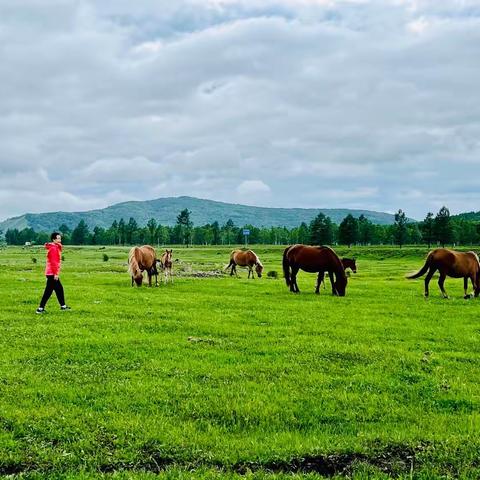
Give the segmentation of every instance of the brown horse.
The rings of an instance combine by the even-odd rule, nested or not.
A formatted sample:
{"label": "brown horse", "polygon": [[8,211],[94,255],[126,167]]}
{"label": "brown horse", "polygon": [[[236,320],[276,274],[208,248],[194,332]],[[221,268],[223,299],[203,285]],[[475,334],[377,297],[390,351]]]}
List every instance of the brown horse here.
{"label": "brown horse", "polygon": [[447,276],[455,278],[464,278],[464,298],[470,298],[472,295],[467,295],[468,281],[470,279],[474,289],[474,296],[477,297],[480,292],[480,264],[479,259],[476,253],[472,251],[466,252],[460,252],[443,248],[439,248],[429,252],[425,263],[421,270],[416,273],[407,276],[408,279],[413,279],[421,277],[428,271],[425,281],[425,297],[429,296],[429,283],[434,273],[438,270],[440,275],[438,284],[444,298],[449,298],[444,288],[444,283]]}
{"label": "brown horse", "polygon": [[254,279],[254,272],[253,270],[254,266],[258,277],[261,278],[262,274],[264,268],[257,255],[251,250],[244,251],[242,250],[233,250],[230,255],[230,263],[226,266],[224,270],[226,270],[231,267],[230,275],[232,276],[234,273],[238,277],[236,270],[236,265],[243,267],[248,267],[248,278],[250,278],[250,274]]}
{"label": "brown horse", "polygon": [[166,249],[164,253],[162,255],[160,260],[158,260],[162,269],[164,273],[165,283],[167,283],[170,277],[170,282],[173,282],[172,271],[173,264],[172,259],[172,255],[173,251],[171,248],[170,250]]}
{"label": "brown horse", "polygon": [[298,284],[296,279],[299,269],[312,273],[318,272],[317,282],[316,286],[315,293],[319,295],[319,287],[324,275],[328,271],[332,285],[332,295],[345,296],[347,279],[344,268],[340,259],[331,247],[321,246],[317,247],[298,244],[286,248],[283,255],[283,267],[286,284],[290,287],[290,291],[297,293],[299,292]]}
{"label": "brown horse", "polygon": [[[357,273],[356,260],[355,258],[344,258],[346,257],[340,259],[345,270],[346,272],[347,268],[351,269],[353,273]],[[319,274],[320,284],[323,282],[324,286],[324,290],[326,288],[325,286],[324,275],[321,271]],[[333,286],[333,276],[330,276],[331,283]]]}
{"label": "brown horse", "polygon": [[130,250],[128,262],[130,266],[128,270],[131,276],[131,285],[134,286],[134,282],[137,286],[141,286],[143,282],[143,271],[147,271],[149,285],[151,288],[152,282],[152,276],[155,275],[155,285],[158,286],[158,273],[156,267],[156,263],[157,261],[155,249],[149,245],[145,245],[140,247],[134,247]]}
{"label": "brown horse", "polygon": [[354,258],[345,258],[345,257],[341,259],[342,264],[345,270],[348,268],[350,268],[354,274],[355,273],[357,272],[356,263],[356,259]]}

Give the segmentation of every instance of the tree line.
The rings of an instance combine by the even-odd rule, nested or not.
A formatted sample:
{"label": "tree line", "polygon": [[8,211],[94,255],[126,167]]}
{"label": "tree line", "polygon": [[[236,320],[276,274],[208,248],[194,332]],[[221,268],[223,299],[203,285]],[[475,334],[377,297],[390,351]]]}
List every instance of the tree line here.
{"label": "tree line", "polygon": [[[408,244],[418,244],[437,245],[458,244],[467,245],[480,244],[480,222],[451,217],[448,208],[442,207],[436,216],[430,211],[422,222],[410,222],[401,208],[395,215],[395,222],[391,225],[376,225],[362,215],[358,219],[348,214],[338,226],[327,216],[320,212],[309,224],[303,222],[297,227],[289,229],[285,227],[256,227],[252,225],[237,226],[231,219],[221,226],[218,222],[195,227],[191,219],[191,213],[187,208],[181,211],[174,226],[161,225],[152,217],[145,226],[139,226],[135,218],[115,220],[109,228],[95,227],[91,230],[83,219],[71,230],[65,223],[58,227],[65,244],[84,245],[133,245],[137,244],[168,245],[176,244],[187,245],[231,245],[244,243],[243,229],[251,231],[247,241],[252,244],[287,244],[300,243],[318,245],[367,245],[394,244],[400,246]],[[28,242],[39,244],[49,241],[50,232],[36,232],[31,228],[6,230],[5,238],[8,245],[23,245]]]}

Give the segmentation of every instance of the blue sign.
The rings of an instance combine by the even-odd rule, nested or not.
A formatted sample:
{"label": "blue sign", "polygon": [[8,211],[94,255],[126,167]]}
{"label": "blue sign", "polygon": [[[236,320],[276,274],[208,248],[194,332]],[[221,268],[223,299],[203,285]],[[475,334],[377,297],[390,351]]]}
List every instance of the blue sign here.
{"label": "blue sign", "polygon": [[250,235],[250,230],[248,229],[243,229],[243,235],[246,236]]}

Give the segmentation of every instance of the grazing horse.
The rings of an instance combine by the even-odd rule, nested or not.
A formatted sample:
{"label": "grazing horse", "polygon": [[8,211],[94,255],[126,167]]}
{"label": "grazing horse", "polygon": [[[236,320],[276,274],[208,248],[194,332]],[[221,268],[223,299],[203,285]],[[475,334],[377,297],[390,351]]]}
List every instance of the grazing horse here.
{"label": "grazing horse", "polygon": [[310,246],[298,244],[286,248],[283,255],[283,267],[286,284],[290,287],[290,291],[297,293],[299,292],[298,284],[296,279],[299,269],[312,273],[318,272],[317,282],[316,286],[315,293],[319,295],[319,287],[325,272],[329,273],[330,278],[332,285],[332,295],[345,296],[347,279],[344,268],[340,259],[332,248],[325,246]]}
{"label": "grazing horse", "polygon": [[143,271],[147,271],[149,286],[152,287],[152,276],[155,275],[155,286],[158,286],[158,273],[156,267],[156,263],[157,261],[155,249],[149,245],[145,245],[140,247],[134,247],[130,250],[128,262],[130,266],[128,270],[131,276],[131,283],[133,287],[135,282],[136,286],[141,286],[143,282]]}
{"label": "grazing horse", "polygon": [[406,278],[411,279],[419,278],[427,273],[425,280],[425,297],[429,296],[429,283],[434,273],[438,270],[440,275],[438,284],[444,298],[449,298],[444,288],[444,283],[447,276],[455,278],[464,278],[464,298],[470,298],[472,295],[467,295],[468,281],[470,279],[474,289],[474,296],[477,297],[480,292],[480,264],[478,256],[475,252],[471,251],[467,252],[460,252],[444,248],[439,248],[429,252],[424,265],[418,272],[407,276]]}
{"label": "grazing horse", "polygon": [[354,274],[355,273],[357,272],[356,263],[356,259],[354,258],[345,258],[345,257],[341,259],[342,264],[345,270],[348,268],[350,268]]}
{"label": "grazing horse", "polygon": [[168,250],[167,248],[163,254],[162,253],[161,259],[157,262],[159,262],[164,273],[165,281],[165,283],[167,283],[170,277],[170,282],[173,282],[172,271],[173,264],[172,259],[172,257],[173,249]]}
{"label": "grazing horse", "polygon": [[[354,258],[344,258],[346,257],[340,259],[345,270],[346,272],[347,268],[350,268],[354,274],[357,272],[356,263],[356,259]],[[324,277],[320,271],[319,275],[320,279],[320,285],[323,281],[324,288],[326,288],[325,286]],[[333,282],[332,278],[331,277],[331,282]]]}
{"label": "grazing horse", "polygon": [[254,279],[254,267],[258,277],[261,278],[263,270],[263,265],[257,255],[251,250],[244,251],[242,250],[233,250],[230,255],[230,263],[226,266],[224,270],[226,270],[231,267],[230,275],[232,276],[234,273],[238,277],[236,269],[236,265],[243,267],[248,267],[248,278],[250,278],[250,274]]}

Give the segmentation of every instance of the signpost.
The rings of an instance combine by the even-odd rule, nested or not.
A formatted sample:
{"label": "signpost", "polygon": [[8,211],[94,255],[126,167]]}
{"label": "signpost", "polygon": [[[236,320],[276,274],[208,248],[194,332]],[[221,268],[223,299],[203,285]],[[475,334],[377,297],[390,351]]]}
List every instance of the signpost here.
{"label": "signpost", "polygon": [[245,248],[249,247],[248,246],[248,237],[250,234],[250,230],[248,229],[243,229],[243,233],[245,240]]}

